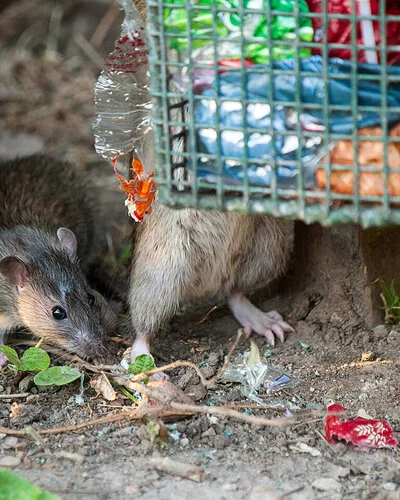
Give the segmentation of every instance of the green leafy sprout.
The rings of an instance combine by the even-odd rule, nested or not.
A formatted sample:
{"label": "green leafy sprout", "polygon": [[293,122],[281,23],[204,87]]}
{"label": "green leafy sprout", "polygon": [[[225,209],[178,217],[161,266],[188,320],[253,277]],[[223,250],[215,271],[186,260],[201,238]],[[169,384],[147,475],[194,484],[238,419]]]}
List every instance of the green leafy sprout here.
{"label": "green leafy sprout", "polygon": [[9,346],[1,345],[0,350],[7,358],[9,362],[7,368],[16,372],[21,371],[37,372],[33,379],[36,386],[50,386],[54,385],[59,386],[67,384],[81,377],[82,373],[77,369],[66,366],[56,366],[50,367],[50,357],[46,351],[38,347],[31,347],[26,350],[20,359],[15,350]]}
{"label": "green leafy sprout", "polygon": [[58,496],[42,490],[23,478],[11,471],[4,469],[0,469],[0,500],[9,500],[13,499],[17,500],[62,500]]}
{"label": "green leafy sprout", "polygon": [[394,278],[391,283],[389,289],[386,284],[382,279],[380,282],[382,293],[380,294],[383,304],[382,308],[385,312],[385,323],[393,324],[400,322],[400,297],[396,290],[394,280]]}

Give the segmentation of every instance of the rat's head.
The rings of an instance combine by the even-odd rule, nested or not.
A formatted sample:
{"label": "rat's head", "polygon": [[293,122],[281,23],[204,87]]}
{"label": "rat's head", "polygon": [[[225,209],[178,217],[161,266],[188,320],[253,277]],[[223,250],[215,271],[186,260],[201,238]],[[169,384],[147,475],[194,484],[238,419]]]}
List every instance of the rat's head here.
{"label": "rat's head", "polygon": [[21,258],[11,255],[0,260],[0,273],[4,280],[17,290],[18,311],[21,324],[28,328],[33,334],[44,338],[52,343],[86,358],[103,358],[106,354],[106,338],[115,326],[116,317],[102,296],[90,288],[77,262],[77,242],[73,232],[65,228],[58,228],[57,238],[51,238],[44,245],[42,235],[30,242],[29,258]]}

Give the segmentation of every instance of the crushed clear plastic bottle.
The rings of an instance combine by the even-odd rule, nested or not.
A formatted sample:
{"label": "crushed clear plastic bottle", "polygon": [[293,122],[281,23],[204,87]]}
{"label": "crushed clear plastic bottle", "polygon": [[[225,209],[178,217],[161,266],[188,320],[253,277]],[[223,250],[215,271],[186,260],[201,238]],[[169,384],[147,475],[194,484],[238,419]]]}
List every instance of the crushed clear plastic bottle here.
{"label": "crushed clear plastic bottle", "polygon": [[95,109],[97,117],[93,125],[93,130],[95,138],[95,147],[98,154],[108,160],[112,160],[119,156],[132,154],[141,161],[145,177],[154,172],[154,153],[151,111],[152,106],[149,88],[149,72],[147,39],[143,21],[132,0],[118,0],[125,11],[125,16],[121,32],[121,37],[116,43],[115,50],[106,58],[105,67],[98,79],[95,88]]}

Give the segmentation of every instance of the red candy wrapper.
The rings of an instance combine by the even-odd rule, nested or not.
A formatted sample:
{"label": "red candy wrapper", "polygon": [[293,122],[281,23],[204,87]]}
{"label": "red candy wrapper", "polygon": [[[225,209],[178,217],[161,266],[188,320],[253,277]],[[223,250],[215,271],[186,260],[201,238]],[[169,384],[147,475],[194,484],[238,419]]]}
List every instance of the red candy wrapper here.
{"label": "red candy wrapper", "polygon": [[[314,41],[349,45],[349,49],[337,48],[329,49],[328,57],[337,57],[347,60],[352,58],[351,48],[352,32],[352,25],[351,20],[332,18],[328,20],[327,34],[323,32],[323,16],[312,19],[315,36]],[[357,24],[356,42],[357,46],[364,45],[375,45],[378,49],[381,42],[381,30],[379,21],[359,20]],[[356,8],[356,15],[380,15],[379,0],[358,0],[355,2]],[[327,0],[327,14],[352,14],[352,0]],[[386,45],[398,45],[400,40],[400,21],[388,21],[386,29]],[[358,62],[380,63],[380,51],[366,50],[358,48],[357,57]],[[386,15],[400,15],[400,6],[398,1],[386,0]],[[394,65],[400,63],[400,51],[389,51],[387,55],[387,65]],[[322,12],[322,0],[307,0],[310,11],[316,13]],[[321,55],[321,49],[314,49],[312,53]]]}
{"label": "red candy wrapper", "polygon": [[351,420],[343,420],[340,415],[329,415],[329,413],[344,413],[347,409],[338,404],[332,404],[327,407],[328,413],[325,422],[325,430],[326,438],[331,444],[338,440],[343,440],[359,447],[368,448],[392,448],[396,447],[398,443],[396,439],[393,435],[393,431],[389,423],[385,420],[378,420],[366,419],[362,417],[357,417]]}

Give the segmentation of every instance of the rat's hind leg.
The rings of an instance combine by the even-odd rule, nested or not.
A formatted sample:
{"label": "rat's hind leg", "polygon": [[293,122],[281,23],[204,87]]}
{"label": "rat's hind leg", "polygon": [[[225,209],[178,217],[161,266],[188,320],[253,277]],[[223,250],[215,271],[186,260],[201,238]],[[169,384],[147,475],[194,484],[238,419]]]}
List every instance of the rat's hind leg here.
{"label": "rat's hind leg", "polygon": [[244,292],[251,293],[261,287],[265,286],[284,272],[287,264],[288,230],[287,224],[283,221],[272,217],[257,216],[249,218],[249,223],[253,224],[252,237],[247,250],[246,258],[242,260],[241,264],[237,271],[235,282],[235,288],[228,301],[233,314],[249,335],[253,332],[265,337],[269,344],[275,345],[275,338],[283,342],[287,333],[294,331],[292,327],[284,321],[281,315],[277,311],[265,312],[261,311],[245,297]]}
{"label": "rat's hind leg", "polygon": [[281,315],[277,311],[263,312],[255,306],[246,298],[242,292],[234,292],[228,302],[228,303],[233,314],[237,320],[244,328],[245,332],[249,335],[254,332],[266,338],[267,342],[274,346],[276,337],[279,341],[284,342],[285,334],[295,331],[290,325],[284,321]]}
{"label": "rat's hind leg", "polygon": [[138,229],[134,246],[134,256],[132,266],[129,296],[130,316],[132,326],[136,336],[132,349],[131,359],[134,360],[137,355],[150,353],[150,338],[157,333],[161,325],[171,319],[178,310],[180,305],[190,289],[191,275],[190,257],[193,251],[179,223],[179,214],[174,212],[169,213],[162,207],[156,207],[154,211],[143,223]]}

